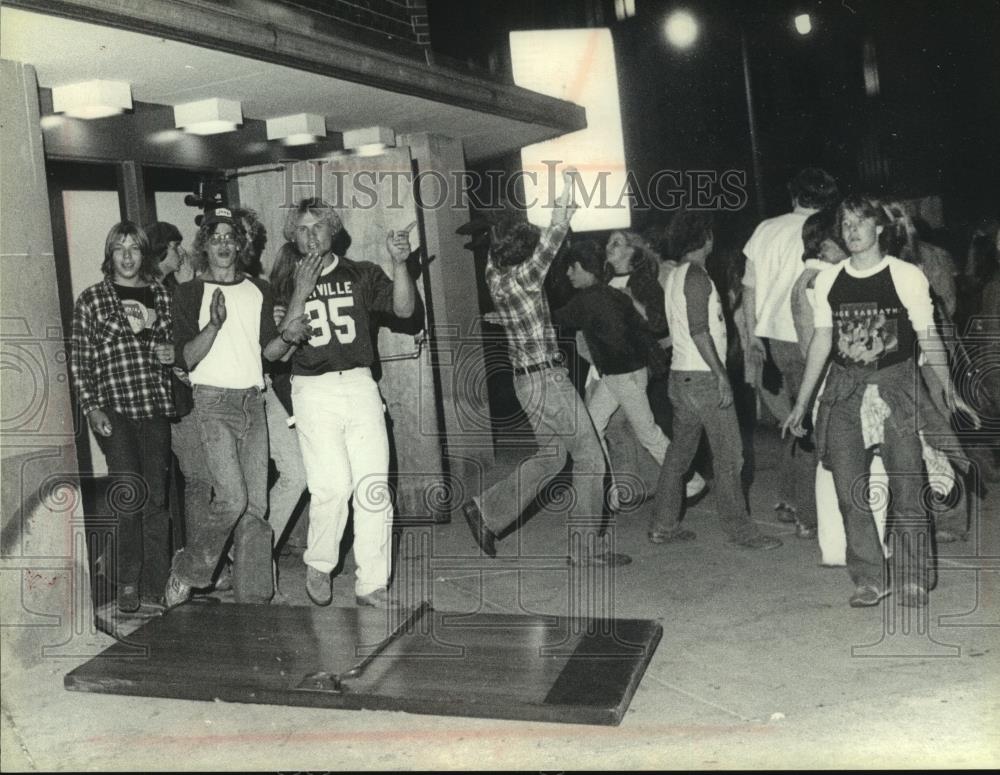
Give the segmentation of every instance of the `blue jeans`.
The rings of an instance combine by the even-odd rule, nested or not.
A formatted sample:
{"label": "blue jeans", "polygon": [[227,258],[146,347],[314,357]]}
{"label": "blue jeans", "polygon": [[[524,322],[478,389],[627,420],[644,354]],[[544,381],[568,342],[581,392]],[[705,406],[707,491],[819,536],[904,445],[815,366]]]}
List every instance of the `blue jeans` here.
{"label": "blue jeans", "polygon": [[[860,413],[863,391],[859,390],[849,397],[832,404],[827,429],[826,456],[832,470],[839,505],[843,517],[847,542],[846,559],[849,574],[855,585],[872,585],[886,589],[884,556],[867,495],[868,475],[872,452],[865,449],[861,426]],[[878,497],[888,498],[887,539],[893,553],[892,563],[896,583],[913,582],[930,587],[929,530],[928,516],[922,501],[922,491],[926,480],[920,440],[911,422],[897,423],[891,415],[884,423],[884,434],[880,452],[888,477],[889,493],[877,493]]]}
{"label": "blue jeans", "polygon": [[714,488],[724,529],[730,538],[738,540],[758,534],[757,528],[750,519],[742,489],[743,446],[734,405],[719,408],[718,380],[712,372],[696,372],[672,371],[668,390],[673,409],[673,437],[666,453],[657,486],[650,527],[650,531],[669,532],[677,528],[680,521],[685,488],[683,478],[697,452],[703,430],[707,436],[712,455],[715,473]]}
{"label": "blue jeans", "polygon": [[192,414],[198,425],[213,495],[207,512],[188,514],[186,547],[174,557],[173,571],[182,582],[193,587],[206,587],[211,583],[214,572],[231,533],[234,540],[234,594],[237,602],[260,603],[269,601],[273,594],[273,575],[271,558],[272,529],[265,519],[267,508],[268,442],[263,398],[258,387],[239,390],[196,385],[194,389],[194,409]]}
{"label": "blue jeans", "polygon": [[[168,526],[169,514],[166,508],[166,486],[169,470],[170,442],[170,426],[167,417],[131,419],[109,409],[105,409],[113,428],[110,437],[96,436],[106,457],[111,483],[108,493],[109,505],[117,516],[117,566],[115,576],[117,585],[140,585],[144,597],[155,598],[161,595],[166,582],[169,566]],[[141,491],[136,491],[137,477],[146,485]]]}
{"label": "blue jeans", "polygon": [[204,453],[198,421],[193,411],[173,422],[171,430],[171,447],[183,478],[183,494],[185,538],[189,529],[189,525],[193,519],[203,519],[210,507],[212,488],[210,477]]}
{"label": "blue jeans", "polygon": [[[815,489],[815,474],[818,458],[814,444],[810,443],[808,437],[800,439],[790,434],[786,444],[786,461],[788,475],[780,477],[781,498],[795,507],[798,521],[805,526],[817,527]],[[800,390],[805,367],[805,360],[797,343],[769,338],[768,343],[773,362],[781,373],[793,406]]]}
{"label": "blue jeans", "polygon": [[576,391],[565,368],[555,367],[513,377],[517,397],[534,430],[538,451],[503,480],[496,483],[482,494],[481,503],[484,520],[494,533],[499,533],[514,523],[543,486],[564,468],[567,454],[573,459],[573,496],[569,519],[588,524],[593,531],[599,528],[603,513],[603,489],[606,466],[603,450],[585,405]]}

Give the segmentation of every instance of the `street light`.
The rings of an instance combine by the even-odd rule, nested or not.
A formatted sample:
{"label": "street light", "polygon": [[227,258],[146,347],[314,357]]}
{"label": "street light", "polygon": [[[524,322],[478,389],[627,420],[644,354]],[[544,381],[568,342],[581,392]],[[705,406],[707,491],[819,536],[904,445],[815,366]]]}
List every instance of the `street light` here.
{"label": "street light", "polygon": [[664,32],[668,41],[677,48],[684,49],[688,48],[694,43],[698,36],[699,30],[698,24],[694,17],[687,11],[680,10],[672,13],[668,17],[664,26]]}
{"label": "street light", "polygon": [[799,14],[794,17],[794,22],[795,28],[799,34],[804,36],[809,34],[812,30],[812,24],[810,14]]}

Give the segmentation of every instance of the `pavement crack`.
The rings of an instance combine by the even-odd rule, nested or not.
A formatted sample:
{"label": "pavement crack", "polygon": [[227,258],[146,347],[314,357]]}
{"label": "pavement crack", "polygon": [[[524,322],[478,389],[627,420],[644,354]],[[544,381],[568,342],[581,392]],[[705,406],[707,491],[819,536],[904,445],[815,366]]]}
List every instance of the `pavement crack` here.
{"label": "pavement crack", "polygon": [[740,720],[748,724],[752,719],[724,706],[685,690],[658,677],[647,672],[646,677],[668,688],[689,698],[723,712]]}
{"label": "pavement crack", "polygon": [[38,770],[38,766],[31,755],[26,743],[20,732],[19,728],[12,715],[6,706],[0,706],[0,710],[5,720],[9,725],[13,734],[17,741],[32,770]]}

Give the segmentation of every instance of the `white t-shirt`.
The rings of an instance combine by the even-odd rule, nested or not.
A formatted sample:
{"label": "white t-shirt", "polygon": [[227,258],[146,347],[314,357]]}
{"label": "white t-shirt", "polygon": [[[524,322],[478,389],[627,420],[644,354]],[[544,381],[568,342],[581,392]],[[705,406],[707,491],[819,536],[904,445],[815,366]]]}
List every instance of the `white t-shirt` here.
{"label": "white t-shirt", "polygon": [[[706,324],[720,360],[725,363],[727,348],[727,333],[721,303],[718,292],[705,270],[699,266],[692,269],[693,263],[685,263],[669,274],[666,282],[665,297],[667,317],[673,340],[672,371],[711,371],[710,367],[701,355],[692,339],[691,322],[692,317],[701,321],[702,327]],[[702,308],[689,311],[688,304],[690,293]]]}
{"label": "white t-shirt", "polygon": [[817,210],[797,206],[794,211],[766,220],[759,224],[743,249],[748,261],[742,284],[755,289],[756,337],[766,337],[788,342],[797,342],[797,336],[791,309],[791,293],[793,285],[804,268],[802,258],[804,251],[802,228],[805,220]]}

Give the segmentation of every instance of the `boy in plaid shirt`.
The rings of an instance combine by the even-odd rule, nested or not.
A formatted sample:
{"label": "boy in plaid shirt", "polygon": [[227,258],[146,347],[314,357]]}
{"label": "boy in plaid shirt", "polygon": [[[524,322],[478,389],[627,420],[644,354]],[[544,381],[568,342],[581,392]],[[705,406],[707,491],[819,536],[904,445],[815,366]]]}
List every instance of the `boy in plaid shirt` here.
{"label": "boy in plaid shirt", "polygon": [[146,233],[134,223],[122,222],[111,229],[106,239],[102,282],[86,289],[77,300],[73,316],[70,367],[79,404],[105,455],[112,484],[107,497],[117,512],[117,607],[126,614],[140,608],[140,589],[151,601],[157,601],[169,572],[167,532],[166,487],[170,454],[169,418],[174,412],[170,386],[170,366],[173,362],[172,327],[169,292],[157,281],[156,265]]}
{"label": "boy in plaid shirt", "polygon": [[567,453],[572,459],[574,496],[571,520],[588,527],[579,541],[571,540],[570,561],[574,564],[615,566],[631,563],[631,558],[602,546],[598,529],[603,513],[603,484],[606,468],[602,447],[587,411],[561,362],[544,289],[544,280],[569,230],[569,223],[576,208],[572,201],[572,170],[564,172],[564,192],[555,203],[550,226],[542,231],[527,223],[507,221],[493,227],[491,249],[485,278],[501,324],[505,326],[517,397],[534,430],[539,450],[506,478],[464,504],[462,510],[477,543],[486,555],[495,558],[498,535],[511,525],[547,482],[564,468]]}

